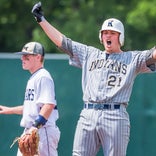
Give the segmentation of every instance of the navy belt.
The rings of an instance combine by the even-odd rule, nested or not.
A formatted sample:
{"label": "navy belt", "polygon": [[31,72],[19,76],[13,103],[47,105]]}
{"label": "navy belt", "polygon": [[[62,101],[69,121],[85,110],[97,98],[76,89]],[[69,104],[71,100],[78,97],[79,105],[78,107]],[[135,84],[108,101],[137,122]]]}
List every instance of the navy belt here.
{"label": "navy belt", "polygon": [[89,104],[84,104],[84,108],[89,109],[101,110],[106,109],[112,109],[110,110],[115,109],[120,109],[120,104],[101,104],[95,103],[97,104],[87,103]]}
{"label": "navy belt", "polygon": [[57,110],[57,105],[55,105],[54,109]]}
{"label": "navy belt", "polygon": [[[54,109],[57,110],[57,105],[55,105]],[[40,111],[41,109],[43,107],[40,107]]]}

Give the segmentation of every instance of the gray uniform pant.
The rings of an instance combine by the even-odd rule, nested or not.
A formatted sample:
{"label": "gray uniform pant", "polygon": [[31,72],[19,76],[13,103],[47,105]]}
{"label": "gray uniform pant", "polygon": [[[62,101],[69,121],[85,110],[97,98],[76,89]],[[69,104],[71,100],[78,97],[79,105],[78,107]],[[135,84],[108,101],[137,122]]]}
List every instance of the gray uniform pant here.
{"label": "gray uniform pant", "polygon": [[96,156],[97,153],[102,145],[104,156],[126,156],[127,145],[128,145],[130,133],[130,125],[129,116],[124,105],[121,105],[119,109],[115,109],[111,110],[107,109],[103,110],[87,109],[83,109],[80,115],[79,121],[78,121],[75,134],[73,149],[73,156]]}

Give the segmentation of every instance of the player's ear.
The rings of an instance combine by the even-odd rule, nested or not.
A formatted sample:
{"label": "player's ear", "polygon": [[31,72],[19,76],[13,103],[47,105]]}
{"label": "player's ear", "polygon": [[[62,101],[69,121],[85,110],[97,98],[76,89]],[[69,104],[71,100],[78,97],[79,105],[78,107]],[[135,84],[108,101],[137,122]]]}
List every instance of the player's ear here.
{"label": "player's ear", "polygon": [[36,56],[39,61],[43,62],[44,58],[42,55],[38,54],[36,55],[38,56]]}

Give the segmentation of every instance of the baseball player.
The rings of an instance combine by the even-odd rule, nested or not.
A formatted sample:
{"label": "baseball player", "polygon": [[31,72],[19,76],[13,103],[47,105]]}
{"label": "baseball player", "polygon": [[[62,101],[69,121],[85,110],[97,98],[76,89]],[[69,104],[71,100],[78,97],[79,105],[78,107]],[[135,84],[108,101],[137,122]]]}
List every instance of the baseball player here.
{"label": "baseball player", "polygon": [[104,51],[72,40],[64,35],[51,25],[45,18],[43,14],[40,2],[33,6],[32,12],[35,18],[44,31],[54,44],[70,56],[69,63],[74,66],[82,69],[82,85],[84,106],[77,124],[73,147],[73,156],[95,156],[98,152],[101,145],[103,149],[104,156],[125,156],[130,135],[130,125],[129,116],[126,110],[130,97],[134,80],[139,73],[151,73],[155,71],[156,67],[155,65],[156,61],[156,51],[155,47],[149,50],[139,51],[129,51],[123,52],[121,48],[124,44],[124,26],[118,19],[112,18],[105,20],[99,32],[99,37],[100,41],[104,46]]}
{"label": "baseball player", "polygon": [[[27,134],[31,132],[34,128],[38,128],[39,138],[39,155],[42,156],[56,156],[58,155],[57,150],[58,143],[60,138],[60,131],[58,127],[56,125],[56,120],[57,120],[59,116],[57,108],[57,104],[55,96],[55,92],[54,83],[52,78],[50,74],[44,67],[44,49],[42,45],[40,43],[36,42],[30,42],[26,44],[25,44],[21,52],[16,53],[20,55],[21,55],[22,65],[22,66],[24,70],[28,70],[31,74],[26,86],[24,104],[20,106],[10,107],[2,106],[1,104],[0,109],[0,114],[22,114],[22,117],[20,125],[25,128],[23,134],[27,133]],[[19,149],[17,155],[18,156],[22,156],[22,155]]]}

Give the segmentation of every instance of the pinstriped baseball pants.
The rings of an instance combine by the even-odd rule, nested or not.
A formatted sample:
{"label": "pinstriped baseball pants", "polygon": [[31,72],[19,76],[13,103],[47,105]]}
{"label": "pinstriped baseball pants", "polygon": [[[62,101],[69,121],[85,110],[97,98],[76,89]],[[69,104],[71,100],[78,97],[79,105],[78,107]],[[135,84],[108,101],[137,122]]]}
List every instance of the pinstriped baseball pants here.
{"label": "pinstriped baseball pants", "polygon": [[128,145],[130,133],[130,125],[129,116],[126,110],[125,106],[121,105],[120,109],[108,110],[101,110],[87,109],[83,109],[80,115],[80,117],[77,124],[74,141],[73,150],[73,156],[96,156],[97,153],[102,145],[104,156],[126,156],[127,145]]}

